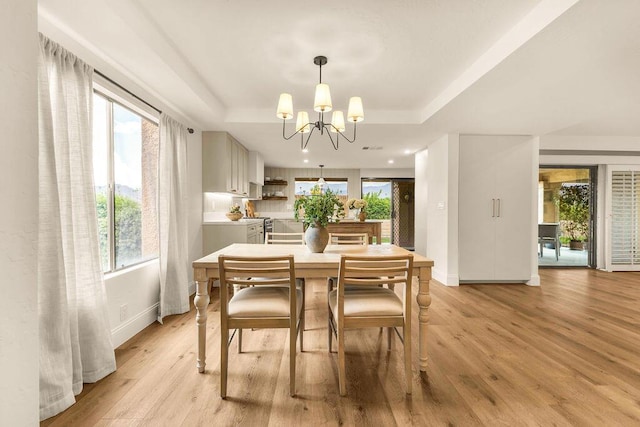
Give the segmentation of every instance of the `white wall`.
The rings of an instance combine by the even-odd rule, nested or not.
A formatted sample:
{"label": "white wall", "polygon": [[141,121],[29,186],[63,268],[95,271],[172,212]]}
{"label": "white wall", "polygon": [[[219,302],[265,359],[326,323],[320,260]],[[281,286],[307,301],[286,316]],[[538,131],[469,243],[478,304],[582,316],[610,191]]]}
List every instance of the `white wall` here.
{"label": "white wall", "polygon": [[426,221],[422,221],[420,225],[416,224],[416,251],[424,251],[425,255],[434,260],[433,278],[441,283],[448,285],[458,285],[458,167],[459,137],[454,134],[444,136],[429,145],[428,149],[416,155],[416,190],[416,211],[426,212]]}
{"label": "white wall", "polygon": [[0,426],[18,426],[37,425],[39,420],[39,353],[37,303],[37,227],[38,205],[38,147],[37,112],[37,62],[38,48],[36,18],[37,3],[32,0],[5,0],[0,5],[0,50],[4,59],[0,62],[0,126],[2,130],[2,154],[0,158],[0,198],[2,205],[0,212],[0,256],[1,286],[0,311],[2,318],[0,325]]}

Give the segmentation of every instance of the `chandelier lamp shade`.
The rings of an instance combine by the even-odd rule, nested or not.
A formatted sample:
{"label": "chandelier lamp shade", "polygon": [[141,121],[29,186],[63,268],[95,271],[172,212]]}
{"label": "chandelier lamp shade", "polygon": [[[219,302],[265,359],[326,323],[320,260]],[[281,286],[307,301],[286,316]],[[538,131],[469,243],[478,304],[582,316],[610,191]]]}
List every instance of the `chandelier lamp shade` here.
{"label": "chandelier lamp shade", "polygon": [[[314,111],[318,113],[318,120],[310,123],[308,111],[299,111],[297,115],[295,132],[287,137],[286,132],[286,121],[294,117],[292,94],[282,93],[279,99],[277,110],[277,117],[283,120],[283,139],[289,140],[299,133],[301,137],[301,149],[305,150],[313,133],[317,128],[322,136],[326,132],[335,150],[338,150],[341,137],[352,144],[356,139],[356,128],[357,123],[364,120],[364,113],[361,97],[350,97],[347,113],[347,121],[353,122],[353,136],[350,138],[344,134],[346,129],[343,111],[333,109],[329,85],[322,82],[322,66],[327,64],[327,58],[323,56],[316,56],[313,63],[319,66],[319,82],[316,86],[314,101]],[[325,122],[325,114],[332,111],[331,122]],[[304,134],[308,134],[305,139]]]}

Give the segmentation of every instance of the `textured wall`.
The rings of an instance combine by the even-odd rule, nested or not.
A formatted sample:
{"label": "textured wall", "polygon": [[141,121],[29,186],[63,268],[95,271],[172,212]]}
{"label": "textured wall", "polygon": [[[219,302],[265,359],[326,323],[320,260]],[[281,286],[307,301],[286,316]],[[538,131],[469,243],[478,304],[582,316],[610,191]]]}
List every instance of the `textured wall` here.
{"label": "textured wall", "polygon": [[4,60],[0,62],[0,124],[2,131],[0,165],[0,278],[0,312],[2,316],[0,327],[0,426],[18,426],[37,425],[39,418],[37,291],[36,277],[37,265],[38,164],[37,97],[37,60],[38,50],[36,8],[36,0],[5,0],[0,3],[0,47]]}

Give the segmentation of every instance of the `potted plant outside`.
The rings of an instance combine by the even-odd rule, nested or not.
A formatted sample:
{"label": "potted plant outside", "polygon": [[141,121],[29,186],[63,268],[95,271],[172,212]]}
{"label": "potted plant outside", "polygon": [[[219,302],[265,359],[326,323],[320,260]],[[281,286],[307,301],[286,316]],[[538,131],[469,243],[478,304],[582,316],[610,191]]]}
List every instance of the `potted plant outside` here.
{"label": "potted plant outside", "polygon": [[336,194],[329,189],[323,192],[317,184],[312,189],[310,195],[303,195],[294,202],[294,216],[297,221],[302,214],[303,216],[302,220],[305,230],[305,238],[307,246],[312,252],[317,253],[323,252],[328,242],[328,232],[326,227],[335,217],[337,221],[344,216],[344,206]]}
{"label": "potted plant outside", "polygon": [[566,185],[560,188],[558,198],[559,217],[564,232],[569,239],[570,249],[581,250],[584,248],[584,242],[587,238],[588,229],[590,196],[589,185],[585,184],[575,184],[571,185]]}

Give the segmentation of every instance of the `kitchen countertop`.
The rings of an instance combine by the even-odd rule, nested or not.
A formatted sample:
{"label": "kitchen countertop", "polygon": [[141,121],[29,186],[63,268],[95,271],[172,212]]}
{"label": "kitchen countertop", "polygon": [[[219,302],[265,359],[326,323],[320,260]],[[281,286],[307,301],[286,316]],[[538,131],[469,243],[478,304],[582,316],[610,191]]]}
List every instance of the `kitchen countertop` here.
{"label": "kitchen countertop", "polygon": [[237,221],[232,221],[228,219],[223,219],[207,221],[203,221],[203,225],[234,225],[241,226],[239,225],[245,226],[251,224],[262,224],[264,220],[257,218],[244,218]]}

